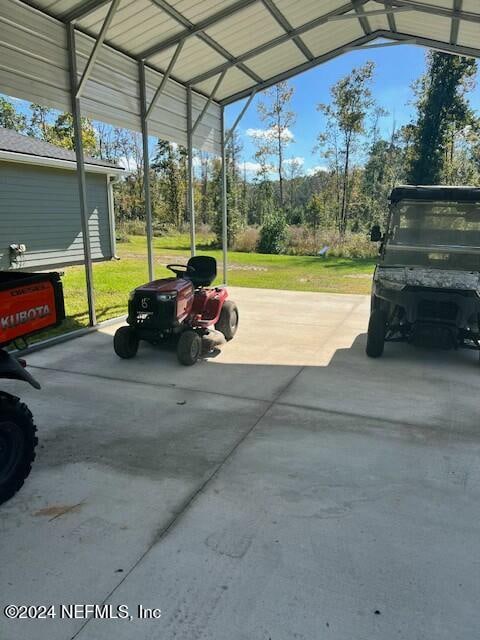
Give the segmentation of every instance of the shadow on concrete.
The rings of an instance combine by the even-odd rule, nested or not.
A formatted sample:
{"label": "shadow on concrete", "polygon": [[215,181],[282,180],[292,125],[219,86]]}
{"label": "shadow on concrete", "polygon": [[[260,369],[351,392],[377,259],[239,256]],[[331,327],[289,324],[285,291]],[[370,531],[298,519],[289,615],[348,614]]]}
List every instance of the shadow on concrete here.
{"label": "shadow on concrete", "polygon": [[[202,360],[192,367],[183,367],[177,361],[175,343],[156,347],[142,342],[136,359],[127,361],[119,360],[113,352],[111,335],[99,332],[40,353],[30,358],[38,378],[45,380],[45,392],[35,396],[35,404],[50,405],[61,378],[63,388],[74,385],[75,393],[60,394],[59,403],[66,399],[70,408],[49,419],[50,426],[42,435],[43,450],[38,465],[55,466],[83,462],[107,465],[116,470],[159,478],[204,475],[220,459],[229,438],[236,433],[236,415],[229,413],[228,403],[252,405],[260,411],[274,404],[376,420],[386,428],[392,423],[418,428],[427,428],[450,437],[456,432],[478,434],[479,354],[465,351],[442,351],[401,344],[387,344],[382,359],[368,359],[364,353],[366,334],[358,335],[349,348],[338,349],[332,354],[321,348],[317,357],[324,365],[282,364],[280,356],[271,353],[277,364],[249,364],[221,361],[230,346],[207,346]],[[86,405],[82,416],[78,403]]]}

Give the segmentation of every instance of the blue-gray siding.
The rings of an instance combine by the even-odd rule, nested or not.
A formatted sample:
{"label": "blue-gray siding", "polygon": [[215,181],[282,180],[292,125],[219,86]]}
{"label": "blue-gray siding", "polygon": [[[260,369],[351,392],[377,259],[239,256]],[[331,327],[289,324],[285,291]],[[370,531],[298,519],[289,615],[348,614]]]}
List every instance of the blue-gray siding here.
{"label": "blue-gray siding", "polygon": [[[25,269],[41,269],[83,262],[83,242],[82,238],[77,177],[74,171],[18,163],[0,162],[0,269],[10,268],[9,244],[25,244],[27,251],[18,266]],[[89,213],[89,231],[93,259],[110,259],[112,255],[106,175],[89,173],[87,177],[87,194]]]}

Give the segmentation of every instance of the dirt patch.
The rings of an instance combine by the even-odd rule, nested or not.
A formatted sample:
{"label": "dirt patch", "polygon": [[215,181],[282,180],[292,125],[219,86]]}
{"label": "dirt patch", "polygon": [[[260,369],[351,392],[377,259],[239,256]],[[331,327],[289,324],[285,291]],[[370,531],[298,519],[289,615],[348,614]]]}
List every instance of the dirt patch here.
{"label": "dirt patch", "polygon": [[238,264],[232,263],[233,264],[228,264],[227,269],[227,271],[245,271],[262,272],[266,272],[269,270],[265,267],[261,267],[253,265]]}
{"label": "dirt patch", "polygon": [[48,517],[52,520],[70,512],[78,512],[83,504],[80,503],[72,505],[53,505],[39,510],[33,513],[34,516],[39,516]]}

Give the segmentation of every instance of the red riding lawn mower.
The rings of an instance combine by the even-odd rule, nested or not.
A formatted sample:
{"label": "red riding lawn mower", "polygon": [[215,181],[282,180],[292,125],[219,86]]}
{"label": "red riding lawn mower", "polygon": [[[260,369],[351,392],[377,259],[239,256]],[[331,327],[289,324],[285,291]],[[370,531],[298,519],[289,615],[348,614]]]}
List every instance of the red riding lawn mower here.
{"label": "red riding lawn mower", "polygon": [[229,291],[224,287],[210,287],[217,274],[216,259],[208,256],[191,257],[187,264],[170,264],[166,267],[174,273],[175,277],[160,279],[141,286],[131,292],[129,300],[127,322],[129,326],[120,327],[114,335],[114,351],[120,358],[131,358],[136,355],[140,340],[155,344],[173,340],[177,340],[177,355],[180,363],[187,366],[195,363],[203,352],[203,338],[208,338],[212,327],[221,333],[228,342],[233,338],[237,329],[239,316],[237,307],[234,302],[227,300]]}

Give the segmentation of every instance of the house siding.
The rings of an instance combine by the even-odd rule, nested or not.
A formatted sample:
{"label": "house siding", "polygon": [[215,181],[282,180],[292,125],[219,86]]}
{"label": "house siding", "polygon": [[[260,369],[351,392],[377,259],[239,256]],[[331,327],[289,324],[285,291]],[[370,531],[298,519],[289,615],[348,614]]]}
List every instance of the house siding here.
{"label": "house siding", "polygon": [[[18,163],[0,162],[0,268],[43,269],[84,262],[77,174],[73,171]],[[87,174],[87,198],[89,214],[89,233],[93,260],[109,259],[113,256],[109,216],[107,176],[103,174]],[[13,243],[26,245],[26,252],[16,265],[10,266],[9,246]]]}

